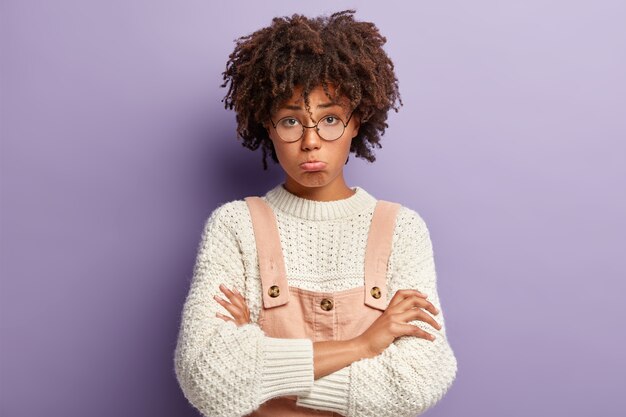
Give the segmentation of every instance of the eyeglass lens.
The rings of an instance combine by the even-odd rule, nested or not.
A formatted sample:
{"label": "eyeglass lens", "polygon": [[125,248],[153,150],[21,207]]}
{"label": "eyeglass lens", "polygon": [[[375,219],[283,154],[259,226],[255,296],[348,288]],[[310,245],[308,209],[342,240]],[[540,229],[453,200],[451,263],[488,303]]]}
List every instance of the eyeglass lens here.
{"label": "eyeglass lens", "polygon": [[[319,120],[317,127],[317,132],[322,139],[330,141],[335,140],[342,136],[345,129],[343,121],[337,116],[328,115]],[[285,141],[290,142],[299,140],[303,136],[305,128],[297,118],[291,117],[285,117],[277,122],[276,126],[276,130],[279,136]]]}

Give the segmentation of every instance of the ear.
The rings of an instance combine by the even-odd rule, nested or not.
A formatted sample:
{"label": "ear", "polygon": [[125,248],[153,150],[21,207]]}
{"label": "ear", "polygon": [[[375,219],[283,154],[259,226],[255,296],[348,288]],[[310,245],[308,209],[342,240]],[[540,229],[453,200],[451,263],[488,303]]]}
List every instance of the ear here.
{"label": "ear", "polygon": [[358,116],[353,119],[354,121],[354,132],[352,136],[352,138],[356,137],[358,135],[360,127],[360,119]]}
{"label": "ear", "polygon": [[272,126],[270,122],[268,120],[267,122],[263,122],[262,125],[266,132],[267,136],[273,144],[272,131]]}

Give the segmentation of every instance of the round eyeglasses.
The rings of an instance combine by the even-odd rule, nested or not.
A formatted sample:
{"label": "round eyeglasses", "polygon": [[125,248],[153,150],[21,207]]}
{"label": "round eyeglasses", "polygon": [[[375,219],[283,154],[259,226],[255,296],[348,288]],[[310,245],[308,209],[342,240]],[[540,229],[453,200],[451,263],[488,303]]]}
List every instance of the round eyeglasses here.
{"label": "round eyeglasses", "polygon": [[275,124],[270,117],[270,120],[280,139],[286,142],[295,142],[303,137],[305,128],[316,128],[317,133],[323,140],[332,141],[339,139],[343,134],[352,116],[353,111],[345,124],[340,117],[330,114],[323,117],[313,126],[304,126],[297,118],[290,116],[285,117],[281,119]]}

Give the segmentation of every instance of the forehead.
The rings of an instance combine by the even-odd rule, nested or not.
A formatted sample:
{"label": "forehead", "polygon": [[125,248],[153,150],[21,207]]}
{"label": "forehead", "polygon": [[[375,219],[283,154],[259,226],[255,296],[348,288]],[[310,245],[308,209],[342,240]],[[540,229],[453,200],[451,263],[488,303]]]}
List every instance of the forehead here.
{"label": "forehead", "polygon": [[[335,86],[329,83],[328,88],[328,92],[331,97],[330,99],[324,90],[322,85],[317,86],[309,92],[308,97],[309,104],[312,110],[317,108],[321,109],[345,105],[349,101],[347,97],[343,96],[334,97],[335,91]],[[279,104],[278,109],[300,110],[304,110],[304,98],[302,93],[303,89],[301,86],[295,86],[294,90],[291,98]]]}

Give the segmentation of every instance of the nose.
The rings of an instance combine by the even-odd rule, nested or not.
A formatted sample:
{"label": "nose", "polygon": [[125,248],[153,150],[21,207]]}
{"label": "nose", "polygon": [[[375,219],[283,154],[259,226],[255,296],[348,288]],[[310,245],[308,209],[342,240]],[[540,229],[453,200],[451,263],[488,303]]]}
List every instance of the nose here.
{"label": "nose", "polygon": [[318,133],[316,128],[315,127],[311,128],[305,128],[301,142],[301,146],[303,150],[316,149],[320,147],[322,140]]}

